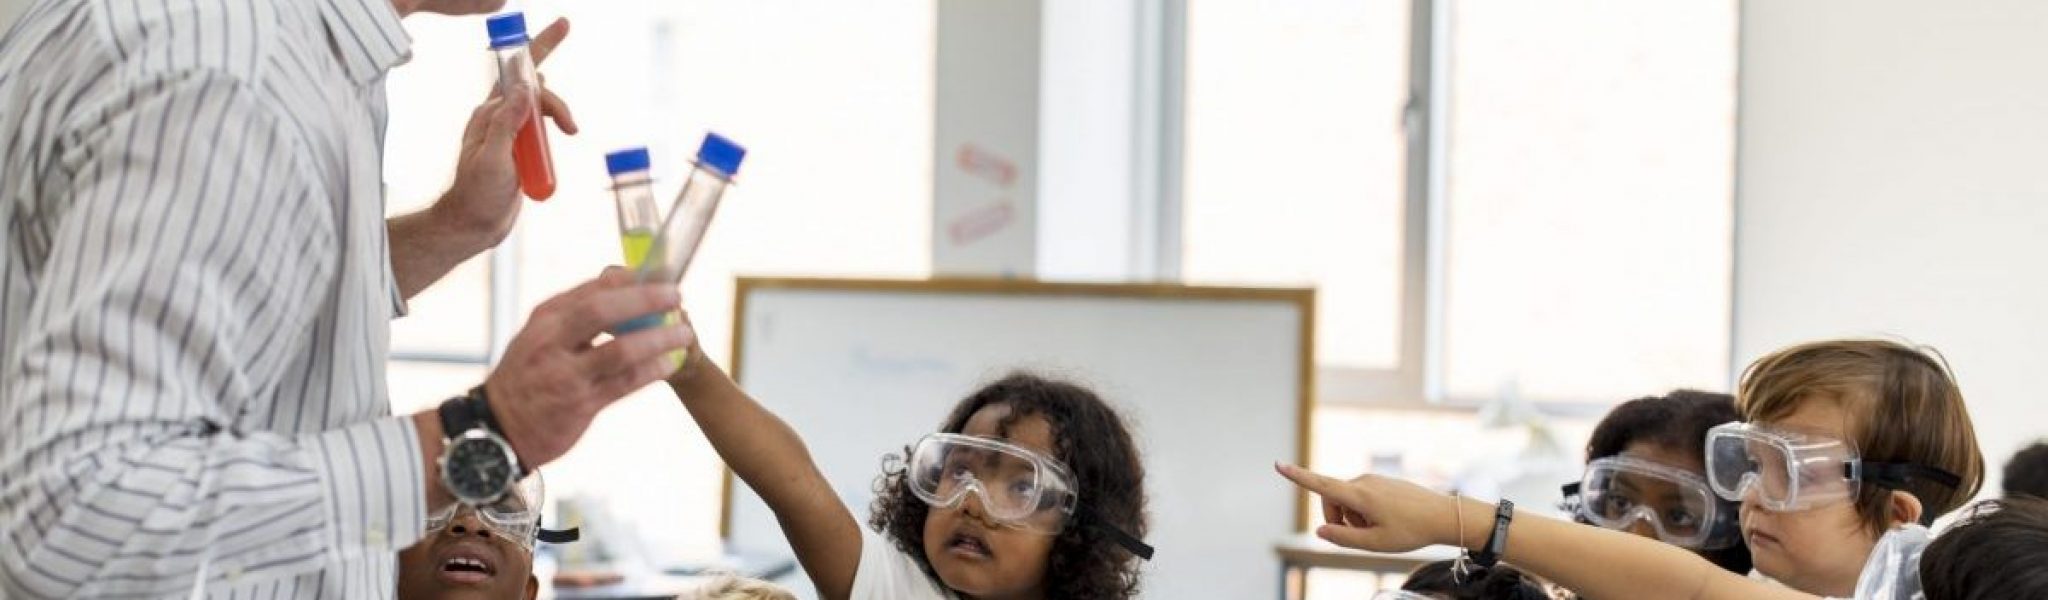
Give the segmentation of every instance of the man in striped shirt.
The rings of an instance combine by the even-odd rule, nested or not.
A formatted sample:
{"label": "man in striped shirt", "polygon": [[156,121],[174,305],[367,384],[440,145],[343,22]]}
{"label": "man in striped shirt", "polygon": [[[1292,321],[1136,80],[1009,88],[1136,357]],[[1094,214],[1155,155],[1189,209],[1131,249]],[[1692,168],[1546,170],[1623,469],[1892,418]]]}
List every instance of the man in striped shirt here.
{"label": "man in striped shirt", "polygon": [[[434,411],[394,417],[384,387],[389,324],[412,295],[508,234],[520,206],[510,149],[522,116],[533,110],[525,92],[488,100],[471,118],[451,191],[426,211],[385,220],[380,186],[385,74],[410,56],[400,18],[416,10],[468,15],[495,10],[503,0],[36,0],[0,38],[0,396],[0,597],[380,598],[394,594],[394,553],[420,539],[427,515],[453,502],[436,466],[447,437]],[[637,285],[617,269],[541,304],[480,389],[521,467],[535,469],[566,453],[601,408],[674,369],[664,356],[691,340],[685,324],[592,343],[605,326],[677,306],[673,288]],[[575,131],[559,101],[542,94],[564,131]]]}

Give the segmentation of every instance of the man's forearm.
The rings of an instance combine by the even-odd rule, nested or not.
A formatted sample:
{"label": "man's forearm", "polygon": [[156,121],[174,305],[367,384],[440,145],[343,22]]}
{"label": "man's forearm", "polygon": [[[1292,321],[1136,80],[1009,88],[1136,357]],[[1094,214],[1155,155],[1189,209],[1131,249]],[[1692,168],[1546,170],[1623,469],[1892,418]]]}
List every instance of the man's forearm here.
{"label": "man's forearm", "polygon": [[458,265],[479,253],[492,247],[499,241],[496,236],[473,227],[457,224],[429,209],[387,219],[387,224],[392,268],[403,297],[409,299],[437,281]]}

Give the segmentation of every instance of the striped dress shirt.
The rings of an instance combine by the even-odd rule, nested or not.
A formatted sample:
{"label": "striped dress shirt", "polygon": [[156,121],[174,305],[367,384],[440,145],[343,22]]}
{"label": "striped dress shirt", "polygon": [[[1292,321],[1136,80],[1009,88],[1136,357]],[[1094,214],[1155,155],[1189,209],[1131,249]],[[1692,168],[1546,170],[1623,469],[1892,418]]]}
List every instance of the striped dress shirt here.
{"label": "striped dress shirt", "polygon": [[190,596],[196,589],[218,598],[382,598],[395,594],[395,552],[420,538],[425,513],[421,454],[409,419],[392,416],[384,383],[390,319],[404,311],[389,261],[380,181],[384,75],[410,56],[409,41],[389,0],[38,0],[0,38],[0,332],[0,598],[151,598]]}

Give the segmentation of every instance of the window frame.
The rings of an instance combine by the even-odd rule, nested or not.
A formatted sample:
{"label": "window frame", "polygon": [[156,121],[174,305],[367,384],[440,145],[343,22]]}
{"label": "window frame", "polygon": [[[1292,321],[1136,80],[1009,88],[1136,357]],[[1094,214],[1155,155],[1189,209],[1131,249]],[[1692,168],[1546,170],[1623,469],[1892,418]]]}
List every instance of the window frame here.
{"label": "window frame", "polygon": [[518,246],[521,228],[516,225],[499,246],[488,251],[486,301],[486,334],[485,347],[474,353],[409,350],[394,345],[390,350],[389,361],[395,363],[418,363],[481,366],[488,368],[495,365],[518,327],[517,259],[514,255]]}

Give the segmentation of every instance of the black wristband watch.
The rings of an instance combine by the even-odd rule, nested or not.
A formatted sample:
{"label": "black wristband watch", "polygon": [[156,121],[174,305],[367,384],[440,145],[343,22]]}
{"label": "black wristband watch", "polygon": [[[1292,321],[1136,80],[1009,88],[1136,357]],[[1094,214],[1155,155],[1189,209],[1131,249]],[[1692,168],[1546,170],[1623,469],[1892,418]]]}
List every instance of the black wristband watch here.
{"label": "black wristband watch", "polygon": [[1510,500],[1502,499],[1497,506],[1493,528],[1485,545],[1478,554],[1473,555],[1473,561],[1483,568],[1490,568],[1496,564],[1505,550],[1509,526],[1512,520],[1514,504]]}
{"label": "black wristband watch", "polygon": [[444,450],[438,460],[442,485],[459,501],[473,506],[495,502],[505,496],[526,474],[511,445],[504,435],[489,407],[484,386],[478,385],[466,394],[449,399],[439,407],[438,414],[445,438]]}

